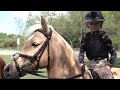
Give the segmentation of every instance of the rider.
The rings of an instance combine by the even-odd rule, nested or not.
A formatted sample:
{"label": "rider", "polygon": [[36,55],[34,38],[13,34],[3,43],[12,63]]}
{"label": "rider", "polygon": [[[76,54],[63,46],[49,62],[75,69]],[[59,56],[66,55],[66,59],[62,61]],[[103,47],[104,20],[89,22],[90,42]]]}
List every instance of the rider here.
{"label": "rider", "polygon": [[[97,73],[98,76],[102,79],[113,79],[113,76],[111,72],[111,68],[112,66],[115,62],[116,57],[117,55],[115,51],[115,49],[112,44],[112,42],[110,38],[106,33],[105,31],[101,31],[99,30],[103,28],[102,27],[104,20],[105,20],[103,15],[102,12],[98,11],[90,11],[86,14],[85,19],[85,23],[88,28],[91,31],[89,32],[88,32],[82,37],[80,45],[80,52],[78,58],[80,65],[83,65],[84,61],[84,55],[86,51],[86,55],[89,60],[88,68],[91,70],[92,70]],[[111,56],[110,58],[109,56],[109,52]]]}

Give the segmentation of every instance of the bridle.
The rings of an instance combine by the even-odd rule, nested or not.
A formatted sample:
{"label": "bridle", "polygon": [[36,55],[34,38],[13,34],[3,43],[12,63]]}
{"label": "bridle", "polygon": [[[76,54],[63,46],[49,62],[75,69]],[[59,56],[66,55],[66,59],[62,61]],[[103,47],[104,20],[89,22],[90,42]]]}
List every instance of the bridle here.
{"label": "bridle", "polygon": [[[44,43],[41,47],[42,48],[38,48],[40,49],[32,56],[27,55],[19,53],[15,53],[13,56],[13,60],[15,64],[15,66],[17,70],[18,71],[20,76],[23,76],[23,73],[31,73],[31,71],[27,69],[26,68],[26,67],[32,65],[36,60],[38,65],[36,66],[39,66],[39,61],[41,57],[47,46],[48,46],[48,67],[49,65],[50,58],[49,49],[49,41],[51,38],[52,34],[52,30],[50,28],[50,32],[48,34],[44,33],[43,35],[46,37],[46,41]],[[16,63],[17,58],[18,58],[21,57],[28,59],[26,60],[30,60],[30,62],[21,67],[19,66],[17,62]],[[42,32],[39,30],[34,31],[36,32],[37,31]]]}
{"label": "bridle", "polygon": [[[27,73],[39,76],[46,77],[48,76],[45,76],[39,74],[35,74],[40,71],[32,70],[34,71],[26,69],[26,67],[32,65],[36,60],[37,62],[37,68],[35,69],[37,69],[39,65],[39,61],[41,57],[47,46],[48,46],[48,68],[49,66],[50,59],[49,48],[49,42],[51,38],[52,34],[52,30],[50,28],[50,32],[48,34],[44,33],[42,33],[47,39],[46,40],[39,50],[32,56],[27,55],[19,53],[17,53],[13,54],[13,60],[15,64],[15,66],[18,72],[19,72],[19,76],[21,77],[24,76],[25,73]],[[17,62],[16,63],[17,58],[20,58],[18,57],[27,58],[25,59],[30,60],[30,62],[26,64],[21,67],[19,66]],[[84,80],[84,73],[80,73],[82,74],[79,74],[75,76],[68,78],[69,79],[73,79],[79,77],[81,77],[82,76]],[[36,32],[37,31],[42,32],[39,30],[34,31]],[[54,77],[53,79],[55,79]]]}

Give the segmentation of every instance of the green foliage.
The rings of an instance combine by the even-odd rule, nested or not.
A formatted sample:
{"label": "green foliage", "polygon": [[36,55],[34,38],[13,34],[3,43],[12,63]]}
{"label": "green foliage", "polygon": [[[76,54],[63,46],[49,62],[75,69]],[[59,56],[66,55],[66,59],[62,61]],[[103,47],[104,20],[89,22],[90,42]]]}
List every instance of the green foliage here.
{"label": "green foliage", "polygon": [[119,41],[120,37],[120,36],[117,37],[113,36],[112,39],[114,45],[117,50],[119,50],[120,48],[120,39]]}
{"label": "green foliage", "polygon": [[[40,15],[44,16],[46,19],[48,24],[52,25],[57,32],[64,37],[71,46],[75,48],[79,48],[80,40],[84,33],[85,33],[89,30],[88,29],[85,24],[84,22],[84,18],[86,13],[85,11],[67,11],[67,13],[65,14],[60,13],[62,12],[57,13],[57,11],[41,11],[39,16],[33,16],[31,12],[30,12],[28,16],[28,21],[27,19],[25,27],[23,31],[24,34],[29,27],[30,26],[36,23],[36,21],[39,21]],[[103,25],[102,30],[107,32],[110,37],[112,38],[113,44],[115,47],[115,48],[119,50],[120,48],[120,42],[119,38],[120,34],[120,11],[102,11],[105,18],[105,21]],[[5,44],[0,43],[1,46]],[[0,37],[2,37],[1,35]]]}
{"label": "green foliage", "polygon": [[[62,14],[62,12],[52,11],[41,11],[39,16],[33,16],[31,12],[29,13],[28,18],[25,24],[23,22],[21,18],[14,18],[15,20],[16,26],[17,26],[20,33],[17,35],[12,34],[8,35],[5,33],[0,33],[0,48],[6,48],[10,47],[15,48],[17,47],[17,45],[16,41],[19,36],[20,40],[20,47],[22,47],[23,46],[25,42],[25,38],[24,36],[26,32],[27,29],[32,25],[36,24],[37,22],[40,23],[40,15],[44,16],[46,19],[48,24],[52,25],[55,30],[64,38],[65,38],[68,43],[74,48],[79,48],[80,40],[84,33],[86,33],[88,30],[84,22],[85,13],[87,12],[83,11],[67,11],[66,14]],[[111,38],[113,43],[113,44],[117,50],[120,50],[120,29],[120,11],[102,11],[105,18],[105,21],[103,25],[102,30],[106,31]]]}
{"label": "green foliage", "polygon": [[31,26],[35,24],[37,20],[38,22],[39,18],[38,16],[33,16],[31,12],[30,12],[28,16],[28,21],[27,19],[25,29],[27,29]]}
{"label": "green foliage", "polygon": [[15,17],[14,19],[15,21],[15,25],[16,23],[18,33],[22,35],[23,33],[24,28],[24,24],[21,18],[19,18]]}
{"label": "green foliage", "polygon": [[10,47],[15,48],[17,47],[17,39],[19,36],[21,43],[20,41],[21,45],[21,47],[24,43],[24,37],[20,35],[17,36],[13,34],[8,35],[4,33],[0,33],[0,48],[6,48]]}

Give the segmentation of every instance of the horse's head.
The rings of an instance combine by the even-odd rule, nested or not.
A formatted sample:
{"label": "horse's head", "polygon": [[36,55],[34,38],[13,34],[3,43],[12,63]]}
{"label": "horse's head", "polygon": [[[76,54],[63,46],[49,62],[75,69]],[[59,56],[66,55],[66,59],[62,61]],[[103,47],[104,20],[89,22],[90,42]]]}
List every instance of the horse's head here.
{"label": "horse's head", "polygon": [[47,25],[45,18],[41,16],[41,24],[37,24],[30,27],[28,30],[29,35],[27,36],[29,37],[27,41],[22,48],[19,53],[17,53],[13,55],[13,59],[11,63],[10,61],[10,64],[6,65],[6,67],[4,69],[5,72],[4,73],[6,78],[14,78],[12,79],[16,78],[17,79],[24,75],[25,75],[25,73],[31,72],[38,68],[41,68],[48,67],[49,63],[48,60],[49,62],[49,40],[50,40],[52,35],[52,31],[50,27],[50,26]]}

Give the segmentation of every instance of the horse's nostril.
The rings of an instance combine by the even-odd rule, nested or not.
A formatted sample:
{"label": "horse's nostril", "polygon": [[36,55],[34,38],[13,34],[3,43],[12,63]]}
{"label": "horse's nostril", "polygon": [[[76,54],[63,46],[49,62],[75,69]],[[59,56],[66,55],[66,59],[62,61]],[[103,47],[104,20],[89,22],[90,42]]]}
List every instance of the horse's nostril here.
{"label": "horse's nostril", "polygon": [[10,66],[6,67],[5,72],[7,72],[9,75],[10,71],[10,67],[8,67]]}
{"label": "horse's nostril", "polygon": [[6,67],[5,71],[8,72],[9,72],[9,67]]}

